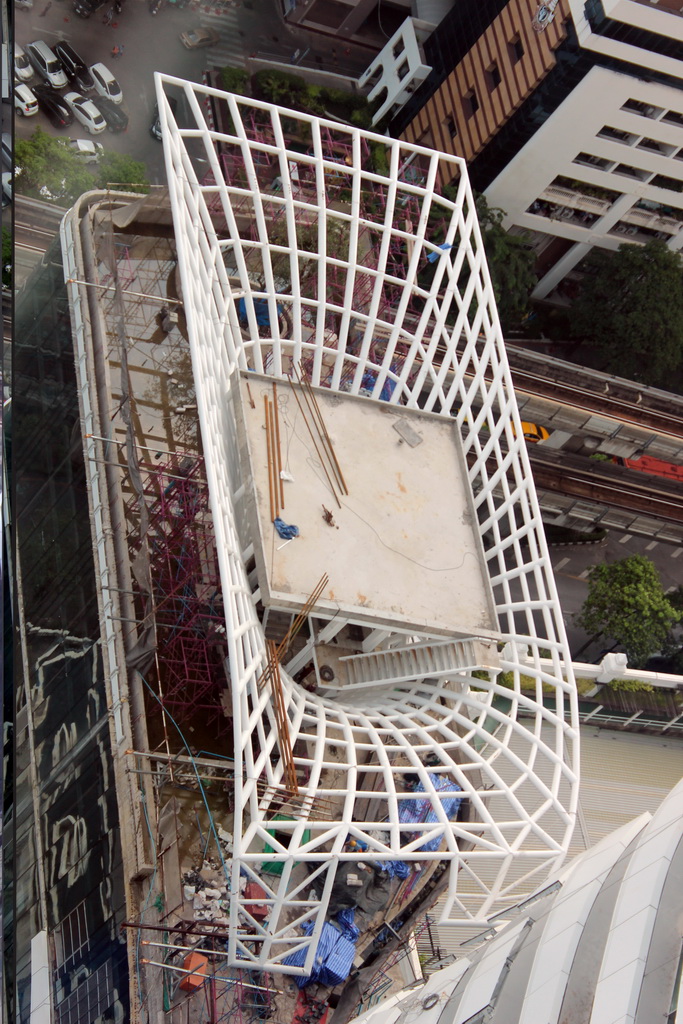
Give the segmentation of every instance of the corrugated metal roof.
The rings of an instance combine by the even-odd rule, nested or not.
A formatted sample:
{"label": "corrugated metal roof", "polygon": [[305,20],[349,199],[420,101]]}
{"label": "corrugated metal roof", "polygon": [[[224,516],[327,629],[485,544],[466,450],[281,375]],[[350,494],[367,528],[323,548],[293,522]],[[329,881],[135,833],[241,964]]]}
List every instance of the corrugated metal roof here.
{"label": "corrugated metal roof", "polygon": [[[581,780],[579,818],[567,859],[577,855],[622,825],[646,811],[653,813],[683,775],[683,740],[673,736],[669,738],[614,731],[585,726],[581,731]],[[472,930],[460,927],[436,926],[431,929],[435,940],[445,955],[465,952],[458,948],[463,941],[472,937]],[[418,943],[420,951],[429,955],[429,937],[424,932]],[[516,877],[521,877],[525,870],[524,864],[519,863]],[[441,900],[432,912],[433,916],[439,916]],[[558,820],[557,839],[561,837],[561,826]],[[543,777],[543,766],[539,761],[539,770]]]}

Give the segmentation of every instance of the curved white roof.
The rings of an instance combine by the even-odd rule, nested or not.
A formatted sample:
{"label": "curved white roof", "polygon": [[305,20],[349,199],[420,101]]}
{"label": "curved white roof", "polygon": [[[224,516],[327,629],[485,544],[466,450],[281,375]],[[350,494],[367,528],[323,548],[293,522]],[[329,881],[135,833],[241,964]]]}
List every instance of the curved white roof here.
{"label": "curved white roof", "polygon": [[[648,812],[613,832],[564,868],[555,882],[519,908],[512,921],[474,951],[469,949],[449,967],[432,974],[424,988],[407,991],[355,1018],[355,1024],[409,1024],[419,1012],[426,1024],[460,1024],[479,1019],[495,1024],[559,1024],[566,1021],[589,1021],[601,1024],[649,1024],[653,1021],[674,1019],[677,1007],[680,1017],[683,926],[683,784],[679,783],[652,816]],[[429,994],[439,992],[439,1004],[430,1010]]]}

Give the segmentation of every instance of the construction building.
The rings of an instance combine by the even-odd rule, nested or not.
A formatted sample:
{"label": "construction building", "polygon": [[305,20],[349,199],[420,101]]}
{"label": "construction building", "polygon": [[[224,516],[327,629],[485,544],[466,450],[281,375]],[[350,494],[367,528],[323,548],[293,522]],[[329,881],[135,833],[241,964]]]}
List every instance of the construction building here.
{"label": "construction building", "polygon": [[[501,922],[558,867],[574,830],[578,787],[578,708],[569,652],[464,160],[189,83],[156,76],[169,186],[144,196],[100,192],[83,195],[62,222],[61,235],[17,301],[11,433],[20,679],[15,708],[16,780],[4,838],[11,907],[14,1019],[42,1022],[289,1020],[310,1024],[329,1012],[351,971],[394,949],[409,955],[411,933],[438,899],[440,919],[466,940],[496,914]],[[168,102],[171,90],[193,125],[179,128]],[[208,101],[224,111],[222,127],[207,127]],[[457,196],[446,200],[437,186],[455,179]],[[320,983],[315,1000],[305,993],[310,978]]]}
{"label": "construction building", "polygon": [[653,4],[642,0],[567,0],[541,5],[547,13],[539,22],[536,0],[495,0],[457,4],[423,46],[424,63],[433,69],[393,119],[391,131],[402,138],[465,157],[474,189],[484,192],[490,205],[504,210],[506,228],[529,233],[537,258],[538,283],[534,297],[566,302],[575,292],[582,261],[594,246],[614,250],[623,242],[645,243],[656,237],[678,252],[683,245],[683,178],[680,171],[683,154],[683,22],[678,2]]}

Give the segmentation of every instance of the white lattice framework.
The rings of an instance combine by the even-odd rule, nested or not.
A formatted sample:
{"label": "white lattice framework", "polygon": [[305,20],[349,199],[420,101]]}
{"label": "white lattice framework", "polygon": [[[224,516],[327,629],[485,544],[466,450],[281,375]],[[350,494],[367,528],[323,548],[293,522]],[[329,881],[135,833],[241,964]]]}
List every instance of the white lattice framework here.
{"label": "white lattice framework", "polygon": [[[517,902],[564,856],[573,827],[577,794],[578,741],[576,696],[563,625],[470,186],[460,159],[157,74],[157,88],[183,291],[224,592],[235,734],[235,831],[230,956],[235,964],[308,974],[338,866],[343,861],[449,862],[450,886],[442,920],[481,926],[486,917]],[[283,789],[283,771],[269,690],[256,686],[265,664],[265,641],[245,563],[250,551],[233,414],[240,371],[251,369],[278,377],[302,362],[314,384],[379,400],[381,393],[392,403],[457,417],[500,630],[501,663],[509,686],[500,685],[495,670],[473,679],[470,667],[441,678],[412,679],[334,697],[309,694],[283,672],[284,695],[302,796],[324,797],[334,809],[326,820],[299,810],[273,828],[273,793]],[[411,799],[401,778],[407,770],[417,773],[434,812],[431,824],[399,824],[399,801]],[[458,783],[468,812],[450,821],[432,780],[435,773]],[[240,889],[240,870],[266,888],[269,920],[260,924]],[[246,328],[240,328],[238,302],[244,295],[267,303],[271,325],[260,333],[250,301]],[[209,128],[205,116],[209,96],[222,105],[230,135]],[[185,128],[178,128],[165,97],[169,85],[181,98]],[[281,963],[296,949],[307,953],[302,968]],[[520,675],[531,678],[536,698],[521,693]],[[452,199],[438,193],[442,181],[452,181]],[[369,170],[368,155],[378,168],[386,154],[386,174]],[[349,836],[368,846],[364,853],[349,848]],[[267,863],[281,865],[281,875],[261,873]],[[419,850],[430,839],[442,840],[431,853]]]}

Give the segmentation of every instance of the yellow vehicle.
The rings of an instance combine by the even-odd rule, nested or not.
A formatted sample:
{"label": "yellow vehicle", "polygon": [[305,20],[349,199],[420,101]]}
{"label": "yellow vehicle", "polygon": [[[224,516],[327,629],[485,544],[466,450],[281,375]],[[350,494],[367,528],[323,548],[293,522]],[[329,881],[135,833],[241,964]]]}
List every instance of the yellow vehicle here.
{"label": "yellow vehicle", "polygon": [[547,440],[550,435],[549,431],[544,427],[531,422],[523,421],[521,423],[523,436],[526,440],[534,443]]}

